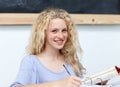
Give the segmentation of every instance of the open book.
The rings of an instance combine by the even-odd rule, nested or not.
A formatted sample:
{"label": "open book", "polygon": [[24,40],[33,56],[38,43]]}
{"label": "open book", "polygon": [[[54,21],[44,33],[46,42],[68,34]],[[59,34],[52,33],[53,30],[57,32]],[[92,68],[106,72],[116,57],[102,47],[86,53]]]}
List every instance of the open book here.
{"label": "open book", "polygon": [[107,81],[114,77],[119,76],[120,76],[120,68],[116,66],[114,66],[112,67],[107,69],[103,71],[90,76],[91,77],[89,77],[82,79],[82,82],[85,84],[93,84],[93,85],[99,82],[106,81]]}

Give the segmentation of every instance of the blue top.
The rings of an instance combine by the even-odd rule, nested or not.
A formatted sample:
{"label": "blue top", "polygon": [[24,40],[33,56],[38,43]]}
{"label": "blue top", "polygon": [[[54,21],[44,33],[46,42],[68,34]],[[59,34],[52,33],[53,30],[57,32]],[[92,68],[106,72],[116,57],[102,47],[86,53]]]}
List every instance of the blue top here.
{"label": "blue top", "polygon": [[[20,86],[30,84],[38,84],[40,83],[53,81],[62,79],[68,77],[69,75],[65,69],[65,67],[62,71],[58,72],[54,72],[50,70],[41,63],[37,56],[33,55],[28,55],[26,56],[22,59],[19,72],[15,81],[10,87]],[[66,67],[69,71],[71,75],[75,76],[75,74],[72,67],[68,62],[65,66],[66,66]]]}

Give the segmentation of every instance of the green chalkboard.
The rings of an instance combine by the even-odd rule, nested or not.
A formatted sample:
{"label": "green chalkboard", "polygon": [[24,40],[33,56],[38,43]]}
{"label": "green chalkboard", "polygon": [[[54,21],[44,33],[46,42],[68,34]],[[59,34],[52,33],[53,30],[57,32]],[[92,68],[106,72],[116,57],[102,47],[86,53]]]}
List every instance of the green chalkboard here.
{"label": "green chalkboard", "polygon": [[0,13],[37,13],[42,11],[43,9],[51,7],[61,8],[66,10],[71,13],[89,14],[119,14],[120,12],[120,0],[0,0]]}

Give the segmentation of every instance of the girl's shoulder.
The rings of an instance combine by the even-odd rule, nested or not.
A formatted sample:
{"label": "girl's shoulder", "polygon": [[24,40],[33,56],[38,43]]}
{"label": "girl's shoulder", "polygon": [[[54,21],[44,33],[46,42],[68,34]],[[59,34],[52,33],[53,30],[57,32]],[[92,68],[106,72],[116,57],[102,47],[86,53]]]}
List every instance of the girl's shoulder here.
{"label": "girl's shoulder", "polygon": [[21,63],[24,64],[33,64],[36,60],[37,56],[35,55],[25,55],[22,60]]}
{"label": "girl's shoulder", "polygon": [[22,60],[25,61],[35,60],[37,56],[35,55],[29,54],[31,55],[25,55]]}

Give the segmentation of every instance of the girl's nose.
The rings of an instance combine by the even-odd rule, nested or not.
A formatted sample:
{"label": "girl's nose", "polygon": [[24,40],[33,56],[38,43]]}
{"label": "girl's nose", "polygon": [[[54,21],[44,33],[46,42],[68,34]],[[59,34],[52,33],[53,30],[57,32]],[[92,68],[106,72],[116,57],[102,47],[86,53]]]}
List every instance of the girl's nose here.
{"label": "girl's nose", "polygon": [[60,32],[58,35],[59,38],[63,38],[63,34]]}

